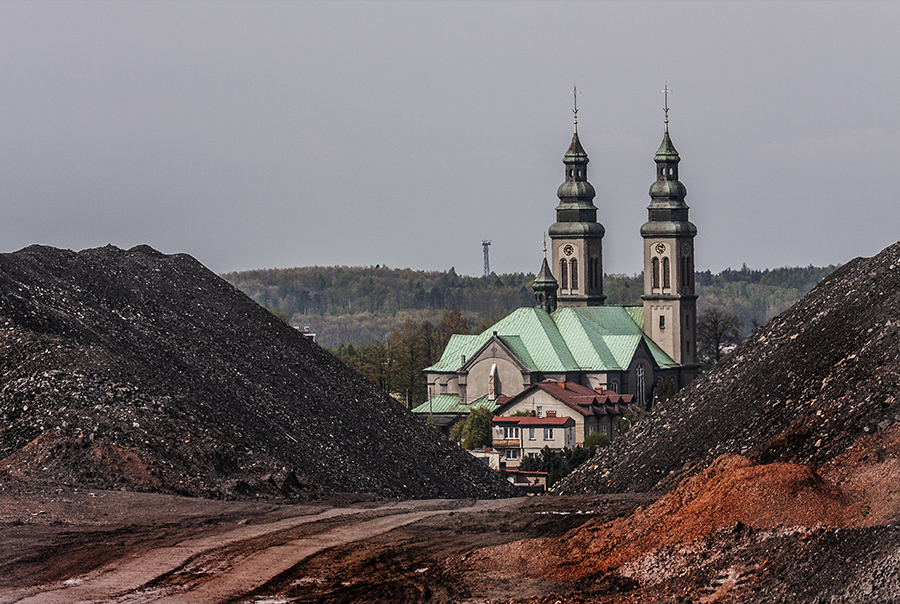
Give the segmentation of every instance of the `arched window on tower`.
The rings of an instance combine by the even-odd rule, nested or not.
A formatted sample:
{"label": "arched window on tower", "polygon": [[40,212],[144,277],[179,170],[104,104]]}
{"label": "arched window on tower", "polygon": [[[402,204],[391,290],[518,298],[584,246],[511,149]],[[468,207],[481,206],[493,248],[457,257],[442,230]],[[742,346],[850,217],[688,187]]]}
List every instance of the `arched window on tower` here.
{"label": "arched window on tower", "polygon": [[655,257],[651,260],[652,288],[659,288],[659,259]]}
{"label": "arched window on tower", "polygon": [[668,257],[664,257],[662,262],[663,268],[663,288],[670,288],[670,261]]}
{"label": "arched window on tower", "polygon": [[565,259],[560,259],[560,289],[568,289],[568,270],[567,263]]}
{"label": "arched window on tower", "polygon": [[571,270],[571,277],[572,289],[577,291],[578,287],[578,275],[577,260],[573,258],[570,262]]}

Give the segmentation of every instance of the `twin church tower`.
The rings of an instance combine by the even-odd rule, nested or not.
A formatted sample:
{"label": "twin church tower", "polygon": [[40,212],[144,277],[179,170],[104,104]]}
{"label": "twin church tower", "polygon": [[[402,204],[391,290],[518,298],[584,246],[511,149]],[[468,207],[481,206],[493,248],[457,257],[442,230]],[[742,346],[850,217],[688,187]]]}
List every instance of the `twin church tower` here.
{"label": "twin church tower", "polygon": [[[644,279],[642,328],[644,333],[681,366],[696,364],[696,296],[694,288],[694,238],[698,229],[689,220],[689,208],[685,202],[686,188],[679,180],[678,167],[680,159],[668,132],[668,105],[666,101],[665,134],[655,156],[656,180],[651,186],[647,222],[642,225]],[[606,299],[603,288],[602,243],[606,228],[597,221],[597,208],[594,204],[595,189],[588,180],[588,157],[577,134],[577,104],[575,110],[575,130],[572,141],[564,156],[565,178],[557,192],[556,222],[549,228],[551,257],[549,267],[546,259],[533,285],[536,305],[551,314],[560,307],[603,306]]]}
{"label": "twin church tower", "polygon": [[[649,219],[642,227],[644,267],[643,306],[607,305],[603,285],[602,245],[605,228],[597,220],[594,189],[588,180],[588,157],[578,137],[576,104],[575,134],[563,159],[566,179],[559,188],[555,223],[549,228],[551,255],[548,263],[546,251],[542,266],[533,284],[535,306],[518,308],[479,334],[453,334],[437,363],[425,369],[429,399],[412,412],[428,414],[440,425],[448,425],[477,408],[484,407],[494,413],[508,401],[525,401],[532,405],[539,419],[543,408],[538,391],[553,383],[559,392],[578,392],[590,398],[627,395],[620,400],[650,409],[663,383],[680,389],[696,376],[696,298],[693,279],[695,226],[689,221],[685,187],[678,179],[679,156],[668,134],[668,108],[665,134],[656,155],[656,179],[650,190]],[[622,413],[613,405],[603,412],[611,417]]]}

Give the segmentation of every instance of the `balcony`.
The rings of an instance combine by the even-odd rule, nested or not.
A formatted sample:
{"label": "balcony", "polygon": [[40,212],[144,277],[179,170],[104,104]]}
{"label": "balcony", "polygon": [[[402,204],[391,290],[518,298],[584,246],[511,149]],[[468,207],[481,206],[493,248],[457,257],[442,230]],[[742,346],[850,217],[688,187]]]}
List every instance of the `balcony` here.
{"label": "balcony", "polygon": [[520,439],[494,439],[492,445],[495,448],[520,448]]}

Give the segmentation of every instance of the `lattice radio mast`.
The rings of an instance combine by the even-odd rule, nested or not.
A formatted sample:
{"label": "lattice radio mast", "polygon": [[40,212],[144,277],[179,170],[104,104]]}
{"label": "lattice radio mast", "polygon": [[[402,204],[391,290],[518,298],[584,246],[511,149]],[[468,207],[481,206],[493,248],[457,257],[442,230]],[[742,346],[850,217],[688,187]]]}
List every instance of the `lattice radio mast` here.
{"label": "lattice radio mast", "polygon": [[490,275],[489,258],[489,247],[491,244],[491,240],[482,240],[483,249],[484,257],[484,277],[488,277]]}

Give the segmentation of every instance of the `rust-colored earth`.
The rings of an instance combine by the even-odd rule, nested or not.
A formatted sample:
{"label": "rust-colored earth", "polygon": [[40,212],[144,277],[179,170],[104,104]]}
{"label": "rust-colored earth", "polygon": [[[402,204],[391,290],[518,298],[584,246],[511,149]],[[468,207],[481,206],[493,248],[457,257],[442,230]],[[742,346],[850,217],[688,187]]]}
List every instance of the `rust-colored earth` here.
{"label": "rust-colored earth", "polygon": [[892,601],[885,594],[897,594],[900,499],[900,429],[892,427],[860,442],[839,459],[816,472],[806,466],[782,463],[758,465],[741,456],[726,455],[658,500],[653,494],[541,497],[486,501],[462,500],[390,501],[347,496],[316,503],[224,502],[156,494],[50,488],[0,497],[0,602],[653,602],[817,601],[820,597],[840,597],[838,601]]}

